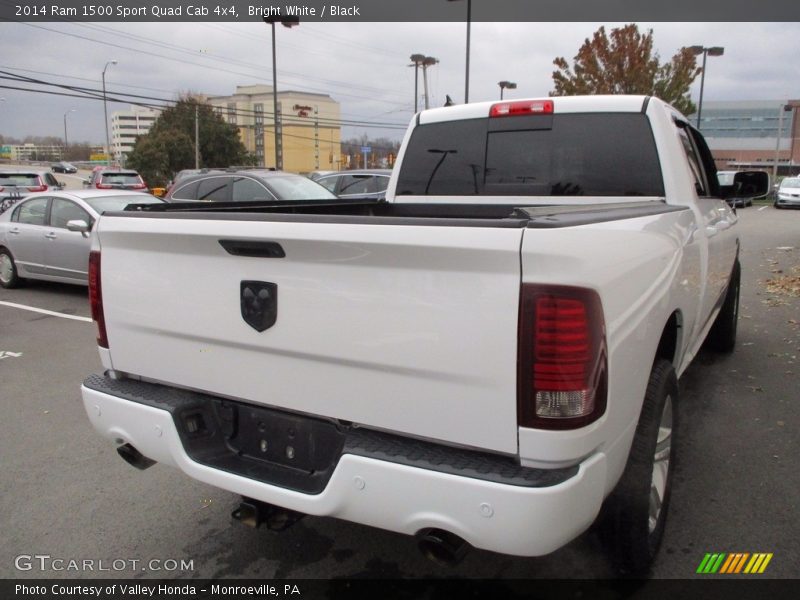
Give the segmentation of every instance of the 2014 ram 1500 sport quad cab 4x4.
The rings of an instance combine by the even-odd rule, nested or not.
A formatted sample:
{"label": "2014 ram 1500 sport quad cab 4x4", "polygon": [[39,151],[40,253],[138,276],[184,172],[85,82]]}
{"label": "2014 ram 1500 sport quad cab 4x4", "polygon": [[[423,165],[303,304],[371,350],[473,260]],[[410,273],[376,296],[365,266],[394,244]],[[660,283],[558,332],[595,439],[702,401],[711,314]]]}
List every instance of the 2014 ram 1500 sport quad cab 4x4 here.
{"label": "2014 ram 1500 sport quad cab 4x4", "polygon": [[710,151],[686,118],[658,99],[640,96],[596,96],[469,104],[425,111],[415,116],[405,136],[384,202],[349,201],[141,206],[138,211],[102,215],[95,228],[90,273],[90,295],[105,374],[88,377],[81,391],[94,428],[116,443],[121,456],[142,469],[156,461],[176,466],[194,478],[246,497],[235,516],[254,523],[298,513],[331,516],[420,537],[421,548],[442,561],[456,556],[464,544],[512,555],[533,556],[551,553],[585,531],[602,512],[612,553],[627,571],[646,571],[662,537],[669,498],[679,378],[704,341],[725,352],[734,348],[740,276],[735,214],[721,196]]}

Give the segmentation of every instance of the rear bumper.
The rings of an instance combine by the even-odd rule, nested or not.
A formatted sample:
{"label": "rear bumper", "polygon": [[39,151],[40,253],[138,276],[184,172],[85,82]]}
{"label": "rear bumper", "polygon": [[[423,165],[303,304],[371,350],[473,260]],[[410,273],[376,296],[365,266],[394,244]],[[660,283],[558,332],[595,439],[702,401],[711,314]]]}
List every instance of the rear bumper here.
{"label": "rear bumper", "polygon": [[85,408],[92,424],[102,435],[120,444],[129,443],[150,459],[175,466],[197,480],[234,493],[307,514],[334,517],[410,535],[429,528],[448,530],[479,548],[518,556],[537,556],[552,552],[582,533],[594,520],[601,506],[606,475],[606,457],[603,453],[594,454],[575,467],[555,478],[541,478],[532,469],[533,486],[520,480],[518,471],[511,479],[489,473],[464,475],[452,470],[422,467],[420,461],[400,461],[386,454],[351,453],[346,445],[333,467],[329,478],[318,493],[307,493],[273,484],[195,460],[188,453],[171,408],[166,404],[132,400],[84,384],[82,391]]}

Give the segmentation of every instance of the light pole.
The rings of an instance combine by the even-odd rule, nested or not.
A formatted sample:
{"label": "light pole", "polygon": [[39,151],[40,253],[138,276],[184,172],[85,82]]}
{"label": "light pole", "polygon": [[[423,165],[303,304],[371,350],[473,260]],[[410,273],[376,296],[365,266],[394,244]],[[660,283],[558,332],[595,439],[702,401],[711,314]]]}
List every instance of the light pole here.
{"label": "light pole", "polygon": [[118,60],[114,59],[107,62],[104,67],[102,73],[103,100],[104,102],[104,117],[106,137],[107,162],[107,166],[110,166],[111,152],[108,127],[107,106],[107,99],[105,81],[105,74],[109,65],[114,65],[118,64]]}
{"label": "light pole", "polygon": [[71,109],[64,113],[64,155],[63,157],[65,161],[67,158],[68,145],[67,126],[67,115],[72,112],[76,112],[77,109]]}
{"label": "light pole", "polygon": [[[466,57],[465,80],[465,97],[464,102],[465,104],[469,102],[469,85],[470,63],[470,46],[471,24],[471,0],[467,0],[467,15],[466,22],[467,26],[466,41]],[[452,2],[461,1],[459,0],[446,0]]]}
{"label": "light pole", "polygon": [[780,139],[782,135],[784,112],[791,112],[793,108],[790,104],[783,104],[779,109],[779,124],[776,142],[775,157],[773,169],[773,182],[777,179],[778,167],[780,148]]}
{"label": "light pole", "polygon": [[426,58],[426,55],[416,53],[411,55],[410,59],[413,64],[408,66],[415,66],[415,76],[414,99],[414,109],[415,115],[418,111],[418,76],[419,66],[423,63]]}
{"label": "light pole", "polygon": [[439,62],[436,58],[419,54],[413,54],[409,59],[414,62],[411,66],[415,66],[415,113],[418,112],[418,72],[419,66],[422,66],[423,74],[423,81],[425,101],[425,109],[429,108],[428,86],[427,79],[427,67],[435,65]]}
{"label": "light pole", "polygon": [[498,84],[500,88],[500,100],[503,100],[503,95],[504,89],[516,89],[518,85],[514,82],[506,81],[499,81]]}
{"label": "light pole", "polygon": [[424,59],[422,63],[423,75],[423,80],[425,99],[425,110],[429,109],[429,96],[427,74],[427,67],[435,65],[439,62],[436,58],[428,56]]}
{"label": "light pole", "polygon": [[703,60],[701,72],[701,86],[698,106],[698,110],[696,124],[697,129],[700,130],[700,123],[702,108],[704,85],[704,81],[706,70],[706,62],[707,56],[722,56],[724,53],[724,47],[705,47],[701,45],[689,46],[689,50],[696,56],[703,54]]}
{"label": "light pole", "polygon": [[263,17],[264,22],[271,26],[272,38],[272,60],[273,82],[273,107],[275,156],[275,166],[276,170],[283,170],[282,149],[282,137],[279,128],[277,92],[276,57],[276,46],[275,25],[277,21],[285,27],[290,28],[299,24],[299,17],[293,16],[287,16],[272,15]]}

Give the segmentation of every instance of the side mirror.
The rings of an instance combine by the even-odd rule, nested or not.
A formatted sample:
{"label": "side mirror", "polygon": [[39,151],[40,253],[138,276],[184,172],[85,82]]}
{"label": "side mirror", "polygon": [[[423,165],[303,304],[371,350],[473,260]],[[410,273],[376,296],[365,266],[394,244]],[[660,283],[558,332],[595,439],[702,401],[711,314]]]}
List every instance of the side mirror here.
{"label": "side mirror", "polygon": [[733,184],[729,186],[721,186],[721,195],[725,198],[756,198],[766,196],[770,190],[770,178],[769,174],[763,171],[740,171],[735,174]]}
{"label": "side mirror", "polygon": [[67,230],[75,232],[80,232],[84,238],[88,238],[91,227],[87,222],[81,219],[76,220],[71,220],[67,222],[66,226]]}

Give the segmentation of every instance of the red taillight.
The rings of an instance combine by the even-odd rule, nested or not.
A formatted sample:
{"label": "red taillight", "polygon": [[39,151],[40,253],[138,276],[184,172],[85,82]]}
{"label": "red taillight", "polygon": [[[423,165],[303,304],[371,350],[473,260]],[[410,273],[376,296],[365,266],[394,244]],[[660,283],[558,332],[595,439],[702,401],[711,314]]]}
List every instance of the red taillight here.
{"label": "red taillight", "polygon": [[34,186],[28,187],[29,192],[42,192],[47,191],[48,187],[46,184],[42,184],[44,185]]}
{"label": "red taillight", "polygon": [[131,189],[146,189],[146,185],[144,183],[140,183],[132,186]]}
{"label": "red taillight", "polygon": [[522,284],[519,325],[518,401],[518,421],[520,426],[551,429],[560,429],[581,427],[599,418],[606,409],[606,367],[605,329],[602,305],[596,292],[583,288]]}
{"label": "red taillight", "polygon": [[97,342],[99,346],[107,349],[109,347],[104,317],[101,286],[101,255],[99,251],[91,251],[89,258],[89,270],[88,274],[89,292],[89,299],[92,319],[96,322],[98,331],[97,338]]}
{"label": "red taillight", "polygon": [[503,102],[492,105],[490,112],[490,117],[498,117],[543,114],[553,114],[554,110],[554,104],[552,100],[526,100],[520,101]]}
{"label": "red taillight", "polygon": [[99,183],[96,183],[96,188],[99,189],[112,189],[112,185]]}

